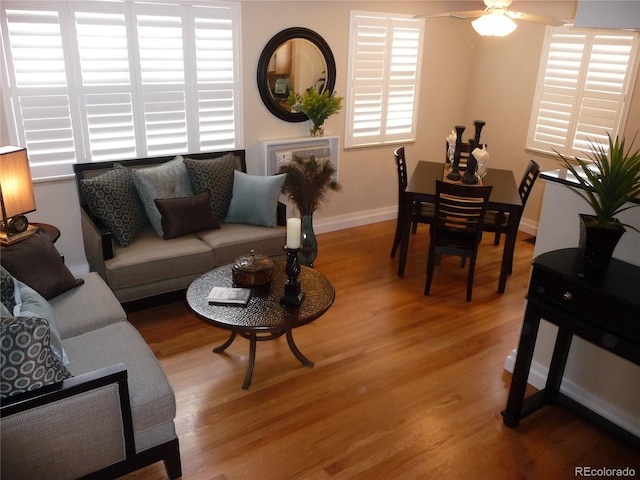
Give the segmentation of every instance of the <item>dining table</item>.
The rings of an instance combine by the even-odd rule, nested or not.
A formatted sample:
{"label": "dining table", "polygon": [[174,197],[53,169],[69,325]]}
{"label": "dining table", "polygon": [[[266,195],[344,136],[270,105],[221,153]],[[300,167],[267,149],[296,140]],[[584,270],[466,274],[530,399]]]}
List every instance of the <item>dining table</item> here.
{"label": "dining table", "polygon": [[[498,288],[498,293],[503,293],[506,286],[507,277],[510,276],[519,223],[523,207],[514,175],[511,170],[489,168],[486,174],[481,180],[481,185],[493,187],[486,209],[507,213],[508,222],[505,237]],[[414,202],[436,203],[436,180],[445,180],[446,168],[444,162],[419,161],[410,178],[404,193],[404,208],[401,221],[401,239],[398,275],[403,278],[407,259],[409,240],[411,233],[411,216]]]}

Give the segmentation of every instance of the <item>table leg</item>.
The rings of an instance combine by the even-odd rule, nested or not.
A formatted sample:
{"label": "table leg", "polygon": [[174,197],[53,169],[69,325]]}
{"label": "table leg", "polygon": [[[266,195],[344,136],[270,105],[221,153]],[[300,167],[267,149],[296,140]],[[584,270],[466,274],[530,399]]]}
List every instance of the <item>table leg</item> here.
{"label": "table leg", "polygon": [[247,368],[244,381],[242,388],[246,390],[250,386],[255,363],[256,347],[257,340],[255,332],[251,332],[249,335],[250,349],[248,361]]}
{"label": "table leg", "polygon": [[522,413],[527,382],[535,345],[540,323],[540,318],[536,307],[529,305],[525,313],[512,379],[506,408],[502,413],[504,424],[510,427],[514,427],[519,423]]}
{"label": "table leg", "polygon": [[503,251],[500,274],[498,292],[500,293],[504,293],[508,276],[511,272],[511,266],[513,259],[518,230],[518,225],[520,217],[516,211],[511,210],[509,213],[509,219],[507,227],[507,231],[505,237],[505,243]]}
{"label": "table leg", "polygon": [[307,358],[302,354],[293,340],[292,331],[291,329],[286,329],[286,338],[290,349],[296,358],[304,365],[309,367],[313,367],[314,363]]}
{"label": "table leg", "polygon": [[408,249],[411,225],[411,221],[413,201],[413,196],[409,194],[405,194],[402,217],[403,218],[397,220],[401,222],[401,237],[400,254],[398,270],[398,276],[403,277],[408,253]]}
{"label": "table leg", "polygon": [[223,351],[230,346],[233,342],[237,334],[237,332],[233,331],[227,341],[223,344],[213,349],[213,352],[218,353]]}

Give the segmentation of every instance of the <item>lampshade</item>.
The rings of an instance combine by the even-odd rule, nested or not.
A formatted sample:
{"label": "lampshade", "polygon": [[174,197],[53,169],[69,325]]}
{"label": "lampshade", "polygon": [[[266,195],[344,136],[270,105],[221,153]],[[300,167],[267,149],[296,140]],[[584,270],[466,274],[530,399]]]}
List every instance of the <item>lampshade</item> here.
{"label": "lampshade", "polygon": [[0,147],[0,200],[2,204],[2,220],[3,222],[12,217],[36,210],[34,193],[28,158],[25,147],[5,146],[7,147]]}
{"label": "lampshade", "polygon": [[498,36],[500,37],[508,35],[514,31],[517,27],[516,23],[508,17],[502,13],[490,13],[480,17],[472,22],[472,26],[477,33],[483,36]]}

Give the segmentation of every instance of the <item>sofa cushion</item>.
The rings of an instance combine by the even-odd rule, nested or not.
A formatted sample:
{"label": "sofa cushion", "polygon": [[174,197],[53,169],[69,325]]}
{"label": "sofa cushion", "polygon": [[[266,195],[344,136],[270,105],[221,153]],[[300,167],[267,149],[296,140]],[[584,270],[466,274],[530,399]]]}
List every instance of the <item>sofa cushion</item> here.
{"label": "sofa cushion", "polygon": [[221,230],[199,232],[195,234],[198,238],[212,249],[214,266],[219,266],[231,263],[241,255],[247,255],[252,250],[263,255],[274,257],[284,256],[285,252],[283,248],[286,243],[286,227],[280,226],[273,228],[268,228],[247,224],[235,224],[223,223]]}
{"label": "sofa cushion", "polygon": [[168,241],[158,237],[151,228],[139,235],[135,242],[125,248],[114,246],[114,258],[105,261],[105,273],[108,283],[112,290],[134,287],[156,282],[161,282],[169,278],[189,276],[203,272],[213,267],[211,248],[198,239],[195,235],[187,235],[175,238]]}
{"label": "sofa cushion", "polygon": [[[126,366],[132,411],[134,432],[142,432],[173,419],[176,413],[176,406],[173,392],[165,374],[148,346],[135,328],[128,322],[120,322],[64,340],[63,343],[71,362],[67,368],[75,376],[109,366],[122,363]],[[169,439],[155,438],[156,445],[176,437],[174,431],[168,433]]]}
{"label": "sofa cushion", "polygon": [[82,334],[108,325],[121,322],[126,320],[126,313],[105,282],[95,271],[82,276],[84,283],[76,289],[71,290],[56,297],[49,302],[55,314],[60,336],[63,340],[67,338]]}
{"label": "sofa cushion", "polygon": [[151,224],[158,235],[162,237],[163,233],[161,221],[161,215],[153,200],[160,198],[171,198],[192,196],[193,192],[188,174],[185,165],[181,156],[177,156],[176,158],[165,163],[156,166],[145,168],[141,168],[132,170],[135,185],[144,207],[144,209]]}
{"label": "sofa cushion", "polygon": [[210,205],[210,191],[204,191],[193,196],[167,199],[155,199],[156,206],[160,212],[161,216],[161,221],[164,239],[169,239],[204,230],[219,229],[220,225],[213,215]]}
{"label": "sofa cushion", "polygon": [[227,216],[225,221],[229,223],[243,223],[274,228],[277,224],[277,206],[286,174],[267,176],[253,176],[236,170],[234,174],[233,192]]}
{"label": "sofa cushion", "polygon": [[188,172],[194,193],[199,193],[206,190],[210,192],[211,196],[210,200],[212,212],[215,218],[221,220],[226,217],[231,199],[234,179],[234,174],[236,167],[236,160],[234,155],[230,153],[219,157],[211,159],[197,159],[185,158],[184,162]]}
{"label": "sofa cushion", "polygon": [[5,317],[0,320],[0,397],[5,397],[33,390],[51,384],[59,382],[71,376],[67,369],[54,354],[50,347],[50,330],[48,320],[37,317]]}
{"label": "sofa cushion", "polygon": [[27,239],[3,249],[0,255],[0,262],[12,276],[31,287],[48,300],[83,283],[82,279],[76,279],[68,269],[48,236],[39,231]]}
{"label": "sofa cushion", "polygon": [[25,284],[16,280],[16,305],[12,314],[17,317],[37,317],[47,319],[50,331],[50,345],[53,352],[63,365],[68,364],[68,359],[62,345],[56,318],[52,308],[46,300],[34,290]]}
{"label": "sofa cushion", "polygon": [[132,172],[116,162],[111,170],[97,176],[81,180],[80,186],[86,198],[90,211],[110,228],[115,240],[121,246],[127,246],[136,236],[142,230],[148,225],[148,220],[134,183]]}

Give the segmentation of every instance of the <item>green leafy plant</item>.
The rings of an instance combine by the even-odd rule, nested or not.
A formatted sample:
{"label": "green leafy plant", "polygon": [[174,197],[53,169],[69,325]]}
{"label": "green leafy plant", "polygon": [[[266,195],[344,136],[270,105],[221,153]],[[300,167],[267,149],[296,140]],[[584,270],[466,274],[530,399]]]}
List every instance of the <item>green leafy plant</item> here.
{"label": "green leafy plant", "polygon": [[[584,198],[590,205],[594,211],[598,226],[606,227],[612,224],[616,215],[639,204],[625,205],[630,201],[640,196],[640,149],[632,151],[635,136],[628,149],[625,149],[625,139],[616,136],[613,140],[608,133],[609,146],[608,150],[600,143],[589,141],[590,153],[587,160],[576,157],[570,158],[556,152],[560,156],[563,166],[575,176],[582,190],[571,189],[576,193]],[[636,227],[624,225],[640,232]]]}
{"label": "green leafy plant", "polygon": [[278,173],[287,175],[281,191],[295,203],[301,214],[311,214],[319,208],[320,204],[326,200],[329,191],[341,191],[341,186],[332,176],[337,172],[328,158],[317,161],[313,155],[305,158],[294,156],[291,162],[281,166]]}
{"label": "green leafy plant", "polygon": [[312,130],[312,134],[316,134],[318,130],[322,127],[326,119],[330,116],[336,113],[341,109],[343,98],[335,95],[335,92],[331,93],[327,90],[323,90],[321,94],[314,85],[301,95],[293,91],[290,92],[286,103],[296,112],[302,112],[310,119],[313,125]]}

